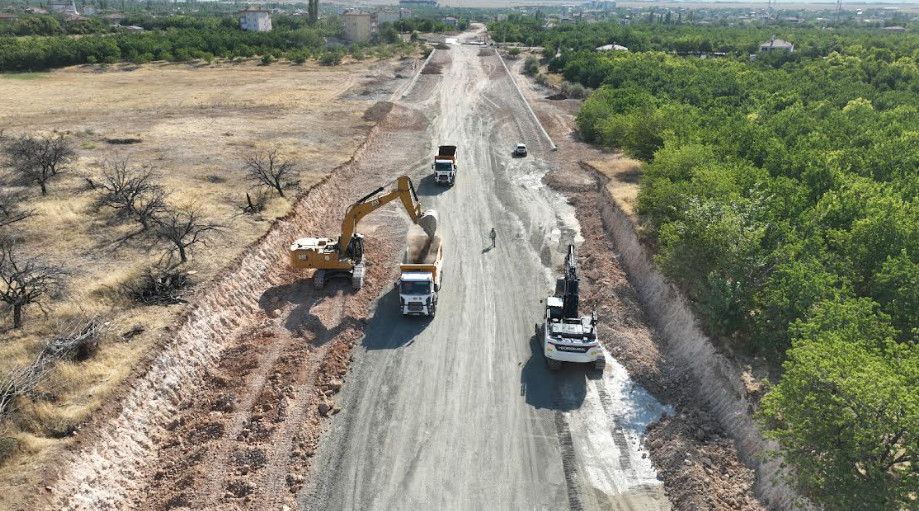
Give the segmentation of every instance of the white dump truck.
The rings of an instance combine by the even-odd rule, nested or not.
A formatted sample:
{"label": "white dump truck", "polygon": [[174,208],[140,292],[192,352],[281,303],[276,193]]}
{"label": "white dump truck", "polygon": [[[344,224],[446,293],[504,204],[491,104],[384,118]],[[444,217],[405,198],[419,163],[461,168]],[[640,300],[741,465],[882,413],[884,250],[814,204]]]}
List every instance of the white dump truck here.
{"label": "white dump truck", "polygon": [[455,185],[456,171],[457,171],[456,158],[457,146],[444,145],[439,147],[438,153],[435,157],[432,167],[434,171],[435,183],[451,186]]}
{"label": "white dump truck", "polygon": [[400,309],[403,315],[419,315],[435,317],[438,299],[438,292],[441,288],[443,247],[440,236],[429,237],[422,235],[408,238],[409,242],[403,262],[400,266],[401,276],[396,285],[399,291],[400,301]]}

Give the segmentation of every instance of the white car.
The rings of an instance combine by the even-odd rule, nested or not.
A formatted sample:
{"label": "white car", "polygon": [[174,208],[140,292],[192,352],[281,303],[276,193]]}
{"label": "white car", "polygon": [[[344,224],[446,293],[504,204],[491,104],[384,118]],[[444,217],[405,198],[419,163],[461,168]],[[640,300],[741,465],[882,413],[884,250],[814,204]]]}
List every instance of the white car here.
{"label": "white car", "polygon": [[526,145],[522,143],[518,143],[515,148],[513,155],[516,157],[523,157],[527,156],[528,153]]}

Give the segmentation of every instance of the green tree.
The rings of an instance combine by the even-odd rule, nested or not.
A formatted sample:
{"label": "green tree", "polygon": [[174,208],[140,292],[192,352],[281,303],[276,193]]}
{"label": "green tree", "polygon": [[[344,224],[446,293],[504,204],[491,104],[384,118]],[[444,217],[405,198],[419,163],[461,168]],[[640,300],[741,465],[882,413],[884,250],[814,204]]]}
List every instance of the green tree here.
{"label": "green tree", "polygon": [[[866,336],[853,339],[852,331],[876,332],[878,327],[854,325],[844,329],[804,328],[809,336],[796,338],[788,355],[782,379],[762,401],[759,416],[767,430],[767,436],[780,442],[780,453],[792,468],[792,483],[828,511],[849,511],[857,509],[884,511],[916,510],[919,506],[914,494],[919,486],[919,471],[914,469],[919,461],[919,367],[919,346],[898,343],[890,339]],[[884,318],[849,317],[845,322],[849,325],[862,321],[884,323]]]}

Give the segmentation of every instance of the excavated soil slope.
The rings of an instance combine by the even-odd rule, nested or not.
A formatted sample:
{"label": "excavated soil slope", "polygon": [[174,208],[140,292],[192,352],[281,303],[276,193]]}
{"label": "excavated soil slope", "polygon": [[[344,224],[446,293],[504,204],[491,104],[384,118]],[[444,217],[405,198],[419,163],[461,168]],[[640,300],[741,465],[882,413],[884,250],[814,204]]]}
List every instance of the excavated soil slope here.
{"label": "excavated soil slope", "polygon": [[[52,509],[121,509],[147,502],[150,507],[169,508],[203,503],[201,489],[225,486],[225,491],[204,492],[206,496],[255,502],[252,476],[241,481],[234,477],[265,468],[265,487],[272,489],[259,501],[271,505],[278,499],[277,481],[286,481],[288,457],[297,455],[290,445],[305,445],[298,450],[303,453],[310,439],[296,427],[302,421],[316,421],[310,404],[317,400],[315,381],[344,371],[350,343],[359,338],[367,308],[390,276],[404,229],[400,216],[379,215],[377,224],[369,222],[363,230],[368,239],[368,287],[356,294],[333,284],[330,294],[309,293],[300,276],[289,271],[287,248],[292,240],[306,233],[337,233],[343,207],[371,189],[393,178],[418,157],[403,148],[425,128],[425,118],[418,112],[396,106],[372,131],[354,157],[300,200],[291,216],[279,221],[261,241],[247,250],[236,265],[197,298],[148,372],[136,381],[125,398],[121,412],[99,428],[98,435],[62,463],[59,480],[50,488]],[[295,425],[278,432],[278,418]],[[243,473],[223,470],[235,463]],[[248,448],[247,435],[258,439]]]}

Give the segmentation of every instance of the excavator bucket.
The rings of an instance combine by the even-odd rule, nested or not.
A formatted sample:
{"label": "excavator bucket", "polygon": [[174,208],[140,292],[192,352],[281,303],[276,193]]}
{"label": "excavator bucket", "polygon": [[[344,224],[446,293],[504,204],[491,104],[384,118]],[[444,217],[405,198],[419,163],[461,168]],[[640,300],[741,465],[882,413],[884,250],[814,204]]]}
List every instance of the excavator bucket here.
{"label": "excavator bucket", "polygon": [[428,210],[423,212],[421,217],[417,220],[417,225],[421,227],[430,238],[433,238],[436,232],[438,224],[438,213],[434,210]]}

